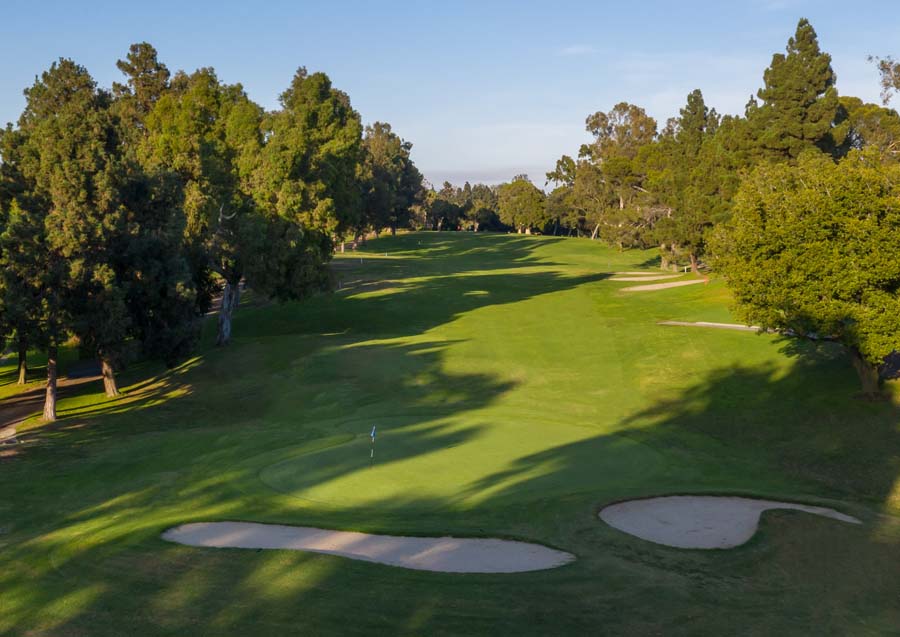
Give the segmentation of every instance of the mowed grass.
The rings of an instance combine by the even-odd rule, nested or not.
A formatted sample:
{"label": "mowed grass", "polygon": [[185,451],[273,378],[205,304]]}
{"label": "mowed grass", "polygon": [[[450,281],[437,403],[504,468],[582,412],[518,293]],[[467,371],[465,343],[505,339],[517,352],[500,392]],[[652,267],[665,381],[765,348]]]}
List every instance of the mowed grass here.
{"label": "mowed grass", "polygon": [[[654,268],[654,252],[617,252],[586,240],[425,232],[381,239],[335,261],[336,293],[286,305],[249,304],[236,314],[233,345],[216,350],[210,320],[198,355],[174,371],[143,363],[123,374],[124,397],[105,400],[98,382],[60,401],[62,420],[51,428],[29,420],[20,453],[0,459],[0,634],[58,635],[515,634],[885,634],[900,627],[900,417],[894,385],[888,402],[862,402],[850,363],[837,350],[803,351],[770,335],[656,325],[661,319],[731,321],[723,282],[638,294],[623,293],[610,272]],[[165,543],[158,535],[173,524],[204,520],[248,520],[400,534],[508,537],[547,544],[575,553],[577,562],[555,570],[511,575],[467,575],[418,572],[328,556],[292,552],[201,549]],[[728,551],[686,551],[654,545],[615,531],[596,518],[603,504],[632,497],[688,492],[745,494],[823,504],[857,516],[865,522],[859,527],[797,512],[768,512],[750,544]],[[11,396],[12,366],[0,369],[0,391]],[[371,460],[368,433],[378,426],[375,460]]]}

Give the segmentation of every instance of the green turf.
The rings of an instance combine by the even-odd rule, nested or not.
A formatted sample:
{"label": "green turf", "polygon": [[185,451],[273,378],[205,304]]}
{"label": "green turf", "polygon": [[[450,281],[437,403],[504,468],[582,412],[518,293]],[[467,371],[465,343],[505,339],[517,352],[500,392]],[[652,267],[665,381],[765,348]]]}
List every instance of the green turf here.
{"label": "green turf", "polygon": [[[363,252],[338,256],[334,268],[340,286],[336,293],[289,305],[247,304],[238,311],[232,346],[216,350],[210,321],[198,356],[171,373],[152,363],[133,366],[122,378],[123,398],[103,399],[98,382],[61,401],[59,425],[46,428],[30,420],[21,453],[0,459],[0,634],[58,635],[313,634],[885,634],[900,627],[900,414],[896,401],[860,401],[852,368],[838,350],[802,351],[770,335],[656,325],[661,319],[730,321],[727,290],[721,281],[637,295],[619,291],[632,284],[608,281],[611,271],[655,268],[654,251],[619,253],[587,240],[426,232],[371,241]],[[238,519],[415,535],[447,534],[520,538],[572,551],[578,561],[557,570],[513,575],[461,575],[418,572],[321,555],[182,547],[158,539],[163,529],[186,521]],[[646,543],[607,527],[595,517],[602,504],[635,496],[684,492],[738,493],[824,504],[858,516],[866,523],[858,527],[797,512],[769,512],[752,542],[730,551],[683,551]],[[12,360],[0,369],[0,395],[13,395]],[[368,432],[378,425],[376,458],[370,461]]]}

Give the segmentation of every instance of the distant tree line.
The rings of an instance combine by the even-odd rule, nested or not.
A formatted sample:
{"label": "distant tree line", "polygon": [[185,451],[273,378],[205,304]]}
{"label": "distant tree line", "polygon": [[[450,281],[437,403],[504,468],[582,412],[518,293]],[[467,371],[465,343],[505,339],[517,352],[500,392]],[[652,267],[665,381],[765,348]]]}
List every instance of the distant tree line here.
{"label": "distant tree line", "polygon": [[900,346],[900,115],[886,105],[893,91],[900,88],[900,65],[891,58],[874,59],[881,73],[885,105],[864,103],[860,98],[838,96],[830,56],[820,50],[816,33],[808,21],[801,18],[783,53],[776,53],[763,75],[763,87],[749,100],[743,116],[721,116],[706,104],[700,89],[691,92],[679,114],[662,127],[639,106],[623,102],[588,117],[585,125],[595,140],[580,149],[577,158],[563,156],[546,178],[557,186],[546,199],[548,220],[623,248],[659,246],[663,268],[673,263],[689,264],[696,273],[704,259],[725,277],[735,297],[737,314],[749,323],[815,341],[836,340],[848,349],[866,395],[878,395],[879,369]]}
{"label": "distant tree line", "polygon": [[900,87],[900,64],[891,58],[871,58],[881,72],[884,106],[837,94],[830,56],[820,49],[816,33],[808,21],[801,18],[783,53],[776,53],[763,75],[763,86],[748,102],[743,116],[720,115],[707,105],[700,90],[690,92],[682,109],[662,127],[639,106],[623,102],[585,119],[594,141],[581,147],[576,157],[562,156],[546,177],[555,187],[546,195],[522,175],[502,185],[454,188],[449,184],[426,197],[434,229],[463,227],[477,229],[493,224],[509,231],[588,236],[622,249],[659,247],[662,268],[689,266],[696,273],[705,262],[724,275],[735,297],[737,314],[749,323],[818,342],[836,341],[847,347],[866,395],[878,395],[879,375],[886,358],[900,350],[900,147],[900,115],[886,103]]}
{"label": "distant tree line", "polygon": [[115,372],[134,356],[159,357],[172,366],[190,352],[198,337],[200,320],[220,294],[217,344],[230,341],[232,316],[238,304],[242,282],[275,301],[298,299],[330,287],[329,263],[335,244],[375,231],[408,225],[413,209],[425,202],[421,175],[410,158],[411,145],[381,121],[364,128],[347,94],[333,87],[327,75],[300,68],[280,98],[280,108],[269,113],[249,99],[241,85],[222,84],[211,67],[171,74],[150,44],[139,43],[117,64],[125,79],[108,90],[99,87],[85,68],[68,59],[59,59],[25,91],[26,106],[16,125],[9,124],[0,134],[0,335],[18,352],[20,384],[26,382],[28,349],[42,349],[48,356],[45,419],[55,420],[58,348],[72,337],[100,362],[107,395],[117,394]]}

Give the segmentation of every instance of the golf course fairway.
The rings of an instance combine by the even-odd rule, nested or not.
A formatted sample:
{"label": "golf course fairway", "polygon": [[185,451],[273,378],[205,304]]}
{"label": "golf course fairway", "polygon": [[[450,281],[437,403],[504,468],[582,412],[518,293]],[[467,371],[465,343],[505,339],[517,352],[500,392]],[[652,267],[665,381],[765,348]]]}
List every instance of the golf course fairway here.
{"label": "golf course fairway", "polygon": [[[660,274],[655,251],[618,251],[585,239],[427,231],[381,238],[334,258],[335,292],[280,306],[247,292],[235,315],[231,345],[215,348],[215,316],[206,320],[201,347],[172,371],[155,362],[135,362],[120,375],[121,397],[105,398],[100,380],[62,388],[57,424],[43,425],[36,414],[16,425],[18,444],[0,448],[0,635],[356,634],[361,635],[788,634],[880,635],[900,627],[900,395],[895,380],[886,384],[887,401],[860,400],[856,375],[842,350],[738,330],[672,328],[659,321],[736,323],[723,280],[629,294],[633,282],[611,280],[616,272]],[[505,539],[541,545],[576,557],[560,568],[520,573],[481,574],[421,571],[309,552],[183,546],[160,536],[178,525],[229,521],[285,525],[393,536]],[[752,539],[730,550],[682,550],[643,540],[606,525],[597,515],[608,504],[641,498],[692,494],[761,498],[835,509],[862,522],[849,524],[796,510],[766,510]],[[0,360],[0,398],[42,389],[37,352],[30,385],[16,387],[14,359]],[[61,352],[61,373],[77,359],[77,347]]]}

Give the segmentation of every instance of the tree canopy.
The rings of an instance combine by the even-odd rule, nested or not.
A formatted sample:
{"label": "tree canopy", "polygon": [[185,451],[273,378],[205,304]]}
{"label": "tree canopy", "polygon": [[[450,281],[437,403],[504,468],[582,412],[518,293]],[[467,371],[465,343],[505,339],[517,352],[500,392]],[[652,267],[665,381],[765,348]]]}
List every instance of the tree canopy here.
{"label": "tree canopy", "polygon": [[107,90],[98,87],[86,69],[68,58],[57,61],[25,91],[26,106],[16,126],[0,131],[0,338],[16,340],[20,363],[20,382],[25,380],[28,348],[46,349],[49,360],[45,418],[54,419],[57,348],[71,337],[101,362],[107,394],[116,395],[115,371],[137,356],[161,358],[171,365],[189,353],[197,337],[201,318],[220,294],[218,343],[226,344],[231,336],[231,318],[245,283],[261,295],[277,300],[299,299],[330,287],[329,263],[334,239],[371,227],[402,227],[420,200],[422,178],[409,156],[410,147],[385,122],[371,125],[363,147],[362,124],[346,93],[333,88],[327,75],[299,70],[281,98],[281,108],[270,114],[249,99],[241,86],[221,83],[212,67],[172,74],[148,42],[134,44],[117,66],[126,79]]}
{"label": "tree canopy", "polygon": [[797,168],[784,164],[762,164],[744,181],[736,197],[732,220],[720,229],[713,243],[716,267],[725,276],[734,295],[737,313],[745,322],[802,336],[834,339],[849,348],[858,369],[864,392],[877,393],[877,368],[897,346],[900,332],[900,260],[885,257],[900,252],[900,166],[882,163],[880,155],[872,149],[867,152],[854,151],[839,164],[814,153],[801,155]]}

